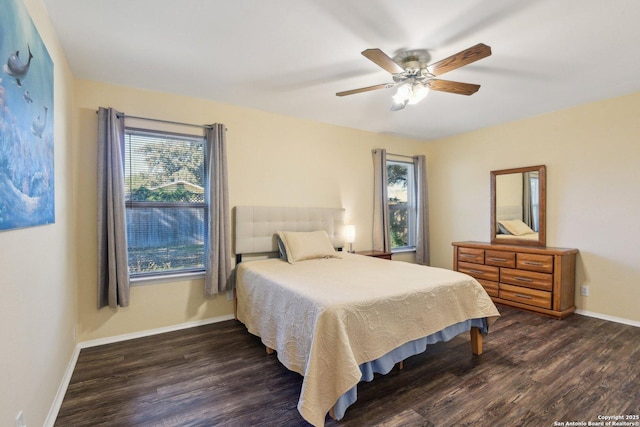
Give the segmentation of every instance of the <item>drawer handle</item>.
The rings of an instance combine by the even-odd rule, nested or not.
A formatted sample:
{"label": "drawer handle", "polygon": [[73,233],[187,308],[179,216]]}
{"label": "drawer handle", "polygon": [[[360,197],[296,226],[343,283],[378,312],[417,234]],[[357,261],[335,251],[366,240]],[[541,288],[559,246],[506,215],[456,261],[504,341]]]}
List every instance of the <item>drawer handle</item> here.
{"label": "drawer handle", "polygon": [[490,257],[491,262],[492,261],[496,261],[503,262],[507,261],[506,258],[502,258]]}
{"label": "drawer handle", "polygon": [[539,266],[539,267],[543,266],[543,264],[542,262],[524,261],[523,264],[528,265],[535,266]]}
{"label": "drawer handle", "polygon": [[533,282],[533,279],[522,277],[520,277],[516,276],[515,279],[523,282],[527,282],[528,283]]}
{"label": "drawer handle", "polygon": [[469,272],[476,274],[484,274],[484,272],[480,270],[470,269]]}
{"label": "drawer handle", "polygon": [[531,296],[517,293],[514,293],[514,296],[517,297],[529,300],[533,299],[532,298]]}
{"label": "drawer handle", "polygon": [[460,257],[473,258],[477,257],[476,256],[472,254],[466,254],[462,253],[464,254],[460,254]]}

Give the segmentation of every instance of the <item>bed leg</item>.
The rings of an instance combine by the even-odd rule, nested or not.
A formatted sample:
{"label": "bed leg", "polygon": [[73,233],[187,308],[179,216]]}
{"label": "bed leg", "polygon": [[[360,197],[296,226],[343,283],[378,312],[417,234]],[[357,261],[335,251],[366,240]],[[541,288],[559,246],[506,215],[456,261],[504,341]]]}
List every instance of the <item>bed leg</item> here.
{"label": "bed leg", "polygon": [[472,350],[473,355],[481,355],[483,352],[483,338],[480,329],[476,327],[472,327],[470,331],[471,342]]}
{"label": "bed leg", "polygon": [[267,346],[265,346],[266,353],[269,355],[273,354],[275,351],[275,350]]}
{"label": "bed leg", "polygon": [[397,365],[399,370],[403,370],[404,368],[404,361],[401,361],[397,363]]}

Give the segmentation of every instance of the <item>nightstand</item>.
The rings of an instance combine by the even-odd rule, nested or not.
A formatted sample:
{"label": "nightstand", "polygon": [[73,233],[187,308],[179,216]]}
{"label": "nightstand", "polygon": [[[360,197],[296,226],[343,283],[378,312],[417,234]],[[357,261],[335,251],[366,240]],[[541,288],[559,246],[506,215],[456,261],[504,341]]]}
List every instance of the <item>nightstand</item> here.
{"label": "nightstand", "polygon": [[369,250],[367,251],[360,251],[356,252],[356,254],[373,257],[389,260],[392,260],[392,254],[391,252],[387,252],[374,250]]}

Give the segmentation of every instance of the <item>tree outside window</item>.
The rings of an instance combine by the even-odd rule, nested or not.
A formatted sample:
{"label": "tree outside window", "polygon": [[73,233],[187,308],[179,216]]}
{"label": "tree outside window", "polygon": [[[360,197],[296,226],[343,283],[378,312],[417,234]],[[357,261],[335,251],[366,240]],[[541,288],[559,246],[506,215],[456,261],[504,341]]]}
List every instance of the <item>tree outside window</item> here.
{"label": "tree outside window", "polygon": [[416,227],[416,219],[415,186],[414,167],[413,163],[394,161],[387,161],[387,192],[388,198],[387,202],[389,211],[391,250],[411,249],[415,249]]}
{"label": "tree outside window", "polygon": [[204,139],[200,137],[134,129],[128,128],[125,133],[125,172],[126,206],[129,274],[132,278],[163,274],[205,271],[205,246],[207,206],[204,197],[205,182],[204,159]]}

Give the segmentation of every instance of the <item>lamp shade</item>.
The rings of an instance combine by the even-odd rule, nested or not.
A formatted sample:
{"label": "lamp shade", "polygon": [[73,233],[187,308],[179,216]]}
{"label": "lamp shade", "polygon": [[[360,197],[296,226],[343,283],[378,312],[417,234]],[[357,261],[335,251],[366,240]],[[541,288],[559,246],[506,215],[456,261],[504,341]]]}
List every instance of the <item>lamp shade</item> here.
{"label": "lamp shade", "polygon": [[353,225],[346,225],[344,230],[345,236],[345,241],[348,243],[354,243],[356,238],[356,233],[355,226]]}

